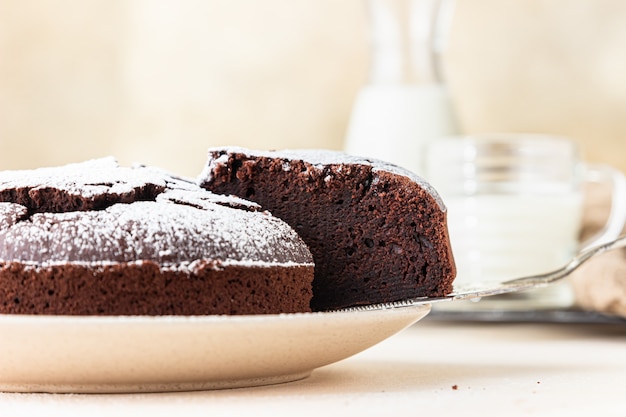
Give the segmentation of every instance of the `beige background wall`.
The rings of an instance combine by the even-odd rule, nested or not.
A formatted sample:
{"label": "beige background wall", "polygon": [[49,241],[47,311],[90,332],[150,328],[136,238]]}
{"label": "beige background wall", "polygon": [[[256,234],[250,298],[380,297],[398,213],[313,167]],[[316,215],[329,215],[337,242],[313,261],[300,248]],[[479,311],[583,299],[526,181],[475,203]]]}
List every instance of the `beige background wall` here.
{"label": "beige background wall", "polygon": [[[366,9],[362,0],[181,0],[92,0],[20,1],[0,0],[0,169],[24,168],[63,163],[112,154],[124,163],[139,162],[159,165],[182,174],[195,175],[201,170],[207,146],[230,144],[262,148],[301,147],[341,148],[355,94],[367,79],[368,49]],[[613,0],[458,0],[446,61],[446,72],[463,129],[468,132],[501,131],[549,132],[569,135],[582,143],[589,160],[610,162],[626,170],[626,47],[626,2]]]}

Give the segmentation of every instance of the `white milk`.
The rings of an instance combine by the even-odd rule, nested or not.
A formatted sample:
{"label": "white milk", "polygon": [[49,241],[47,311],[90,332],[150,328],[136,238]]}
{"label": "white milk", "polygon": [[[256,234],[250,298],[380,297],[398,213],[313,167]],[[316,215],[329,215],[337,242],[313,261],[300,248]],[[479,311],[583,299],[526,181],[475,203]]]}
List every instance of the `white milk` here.
{"label": "white milk", "polygon": [[445,203],[448,208],[448,223],[451,242],[458,271],[457,282],[476,282],[499,281],[506,279],[547,272],[564,265],[576,251],[581,220],[581,195],[577,193],[550,195],[480,195],[464,197],[446,198]]}
{"label": "white milk", "polygon": [[[445,203],[448,208],[448,222],[450,238],[457,267],[456,284],[499,282],[509,279],[548,272],[563,266],[577,250],[582,213],[580,192],[569,194],[541,195],[482,195],[446,198]],[[560,284],[514,296],[519,302],[523,298],[523,307],[540,306],[545,303],[551,306],[569,306],[573,301],[573,293],[568,285]],[[510,299],[504,306],[508,309],[518,308]],[[487,308],[491,307],[486,298],[481,304]]]}
{"label": "white milk", "polygon": [[353,109],[345,145],[346,152],[361,156],[378,158],[399,165],[417,173],[422,173],[422,148],[427,141],[456,133],[456,126],[448,94],[444,86],[437,84],[419,85],[395,84],[368,85],[360,91]]}

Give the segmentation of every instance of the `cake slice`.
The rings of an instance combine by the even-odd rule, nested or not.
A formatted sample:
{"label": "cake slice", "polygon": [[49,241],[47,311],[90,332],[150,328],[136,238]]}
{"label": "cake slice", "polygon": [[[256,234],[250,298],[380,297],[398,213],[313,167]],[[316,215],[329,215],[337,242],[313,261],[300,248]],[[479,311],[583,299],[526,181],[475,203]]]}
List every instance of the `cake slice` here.
{"label": "cake slice", "polygon": [[315,263],[312,309],[318,311],[361,305],[390,302],[425,296],[442,296],[450,293],[456,272],[447,229],[445,206],[434,189],[420,177],[399,167],[375,160],[354,157],[339,152],[314,150],[280,151],[255,151],[233,147],[210,149],[208,162],[198,179],[199,186],[216,193],[238,196],[256,202],[295,229],[309,247]]}

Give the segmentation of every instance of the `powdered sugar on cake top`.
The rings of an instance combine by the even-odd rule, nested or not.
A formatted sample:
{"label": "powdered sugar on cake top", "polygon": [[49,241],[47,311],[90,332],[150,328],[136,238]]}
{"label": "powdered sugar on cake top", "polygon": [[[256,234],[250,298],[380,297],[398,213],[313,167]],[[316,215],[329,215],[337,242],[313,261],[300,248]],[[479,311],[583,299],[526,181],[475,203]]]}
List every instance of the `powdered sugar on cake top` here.
{"label": "powdered sugar on cake top", "polygon": [[293,261],[310,262],[307,253],[298,249],[301,243],[295,234],[281,221],[264,212],[252,212],[216,205],[202,209],[173,203],[138,202],[131,204],[116,204],[100,211],[57,213],[39,213],[32,215],[28,221],[22,221],[0,231],[0,259],[14,261],[63,262],[131,262],[139,260],[151,260],[164,265],[171,265],[200,260],[227,262],[232,259],[242,262],[282,263],[289,261],[285,257],[285,252],[291,252]]}
{"label": "powdered sugar on cake top", "polygon": [[20,220],[28,215],[28,210],[23,206],[14,203],[0,202],[0,230],[6,229],[12,226]]}
{"label": "powdered sugar on cake top", "polygon": [[157,174],[159,170],[147,168],[140,169],[120,167],[114,158],[109,157],[55,167],[48,167],[31,170],[0,171],[0,190],[19,188],[53,188],[63,190],[71,194],[78,195],[88,198],[104,193],[111,194],[126,194],[148,183],[164,187],[166,186],[165,176]]}
{"label": "powdered sugar on cake top", "polygon": [[0,173],[0,190],[46,188],[65,191],[59,198],[96,198],[102,195],[122,195],[135,193],[149,185],[154,194],[148,201],[116,202],[99,210],[55,212],[38,212],[32,208],[10,202],[0,203],[0,262],[15,261],[35,265],[45,265],[61,263],[98,264],[117,262],[153,261],[166,268],[192,268],[209,264],[213,267],[231,264],[259,265],[312,264],[311,256],[301,239],[287,224],[263,211],[257,205],[238,198],[212,194],[183,179],[173,177],[158,169],[144,167],[120,168],[112,157],[58,168],[45,168],[29,171],[6,171]]}
{"label": "powdered sugar on cake top", "polygon": [[157,202],[165,201],[192,206],[205,209],[211,208],[215,204],[233,208],[244,209],[250,211],[258,211],[262,209],[258,204],[232,195],[228,196],[195,190],[179,189],[167,189],[156,197]]}

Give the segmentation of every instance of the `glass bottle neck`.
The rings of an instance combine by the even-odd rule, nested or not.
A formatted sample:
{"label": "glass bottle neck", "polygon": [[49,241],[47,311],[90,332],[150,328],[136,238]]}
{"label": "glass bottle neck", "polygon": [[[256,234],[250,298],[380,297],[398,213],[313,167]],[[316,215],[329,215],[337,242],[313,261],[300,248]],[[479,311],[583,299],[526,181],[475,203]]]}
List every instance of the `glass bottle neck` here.
{"label": "glass bottle neck", "polygon": [[406,84],[421,85],[442,83],[441,58],[452,13],[453,0],[368,0],[368,11],[370,22],[371,52],[370,84]]}

